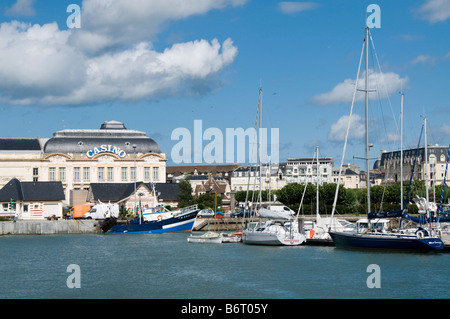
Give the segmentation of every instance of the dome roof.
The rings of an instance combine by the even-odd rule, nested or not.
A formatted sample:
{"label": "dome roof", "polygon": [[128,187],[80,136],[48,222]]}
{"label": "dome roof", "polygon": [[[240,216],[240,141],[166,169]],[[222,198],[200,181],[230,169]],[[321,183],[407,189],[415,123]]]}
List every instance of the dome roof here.
{"label": "dome roof", "polygon": [[103,151],[113,152],[117,154],[121,151],[128,153],[162,153],[159,145],[152,139],[146,136],[145,132],[126,129],[123,123],[115,121],[107,121],[102,124],[100,129],[71,129],[54,132],[53,137],[47,141],[44,147],[44,153],[84,153],[91,154]]}

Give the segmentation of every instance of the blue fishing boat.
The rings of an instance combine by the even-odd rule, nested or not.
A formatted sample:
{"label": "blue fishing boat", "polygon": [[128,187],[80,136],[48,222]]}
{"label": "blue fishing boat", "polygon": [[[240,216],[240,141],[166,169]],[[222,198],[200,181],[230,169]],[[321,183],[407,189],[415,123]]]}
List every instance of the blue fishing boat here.
{"label": "blue fishing boat", "polygon": [[[387,231],[385,227],[379,227],[379,222],[380,218],[404,217],[406,212],[404,205],[401,210],[390,212],[370,213],[370,160],[369,151],[370,147],[368,133],[368,103],[369,97],[368,76],[369,72],[368,67],[369,28],[366,28],[364,41],[366,62],[365,79],[365,91],[366,125],[365,129],[366,139],[367,194],[368,212],[368,216],[367,227],[361,229],[358,226],[356,232],[348,232],[328,231],[336,247],[351,248],[377,249],[426,251],[433,250],[443,250],[444,244],[440,237],[434,235],[434,230],[430,227],[427,231],[424,227],[419,227],[413,231],[407,232],[399,229],[391,231]],[[424,122],[426,137],[426,118]],[[334,212],[335,202],[333,205],[332,217]],[[361,54],[361,61],[363,55],[364,49]],[[402,109],[403,107],[403,94],[402,96]],[[427,145],[425,137],[425,147]],[[348,136],[348,127],[346,140]]]}
{"label": "blue fishing boat", "polygon": [[114,217],[105,219],[101,224],[100,227],[103,233],[108,234],[144,233],[155,233],[178,232],[191,232],[193,228],[197,215],[200,211],[196,205],[191,206],[174,211],[169,211],[162,207],[151,208],[144,210],[142,215],[130,220],[121,220]]}

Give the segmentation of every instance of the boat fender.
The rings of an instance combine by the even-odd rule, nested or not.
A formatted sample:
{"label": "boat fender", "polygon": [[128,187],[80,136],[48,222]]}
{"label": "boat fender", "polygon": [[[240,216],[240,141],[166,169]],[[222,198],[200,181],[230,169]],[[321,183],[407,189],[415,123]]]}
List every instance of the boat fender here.
{"label": "boat fender", "polygon": [[160,222],[163,218],[162,215],[158,215],[157,218]]}
{"label": "boat fender", "polygon": [[416,235],[418,239],[422,239],[424,237],[424,233],[422,231],[418,231],[416,234]]}

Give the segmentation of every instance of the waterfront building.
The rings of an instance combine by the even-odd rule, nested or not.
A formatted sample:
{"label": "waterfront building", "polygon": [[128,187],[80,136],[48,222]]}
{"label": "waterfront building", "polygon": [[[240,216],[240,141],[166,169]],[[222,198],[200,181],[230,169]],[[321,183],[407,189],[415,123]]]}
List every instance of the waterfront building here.
{"label": "waterfront building", "polygon": [[[422,146],[418,148],[411,148],[403,150],[403,177],[401,176],[400,161],[400,150],[391,152],[381,151],[381,155],[379,160],[376,164],[377,168],[384,174],[387,182],[399,182],[403,178],[403,181],[409,182],[411,176],[412,168],[414,164],[414,161],[417,157],[413,180],[427,181],[426,175],[427,171],[425,152],[425,147]],[[429,177],[428,175],[429,186],[439,185],[443,184],[448,153],[448,146],[430,145],[427,148],[428,169]],[[450,185],[450,184],[447,180],[447,184]]]}
{"label": "waterfront building", "polygon": [[231,177],[234,170],[241,166],[238,164],[218,164],[214,165],[188,165],[166,166],[166,180],[168,183],[172,182],[176,182],[188,176],[209,176],[207,175],[219,176],[228,181],[229,184],[231,184]]}
{"label": "waterfront building", "polygon": [[[354,164],[348,164],[344,165],[343,166],[341,174],[341,185],[345,187],[346,188],[355,188],[353,189],[361,188],[361,182],[360,178],[361,174],[360,168]],[[337,184],[339,179],[339,173],[340,167],[334,167],[333,170],[333,174],[332,178],[333,182]]]}
{"label": "waterfront building", "polygon": [[166,183],[166,157],[156,142],[141,131],[127,129],[123,123],[115,121],[105,121],[99,129],[68,129],[55,132],[51,139],[0,139],[0,171],[3,183],[12,178],[17,177],[24,181],[61,181],[65,194],[65,205],[85,204],[91,183],[122,183],[138,181],[160,183]]}
{"label": "waterfront building", "polygon": [[139,181],[140,182],[122,183],[91,183],[88,195],[88,201],[94,203],[102,202],[103,203],[116,203],[121,207],[130,211],[133,211],[135,206],[136,207],[144,209],[150,207],[155,207],[161,205],[166,206],[170,206],[174,209],[178,208],[180,188],[178,184],[172,183],[146,183]]}
{"label": "waterfront building", "polygon": [[4,186],[13,178],[23,181],[39,181],[39,170],[41,163],[42,153],[42,149],[46,141],[39,138],[0,138],[0,187]]}
{"label": "waterfront building", "polygon": [[[231,189],[234,191],[245,191],[248,189],[251,191],[260,189],[260,171],[259,166],[253,166],[245,165],[234,170],[231,179]],[[276,164],[262,164],[261,169],[261,190],[276,190],[280,189],[286,185],[285,173],[286,169],[286,163],[280,163]]]}
{"label": "waterfront building", "polygon": [[317,166],[317,159],[313,158],[288,158],[286,165],[286,183],[312,184],[316,184],[319,178],[319,185],[325,184],[332,183],[333,170],[334,162],[333,158],[329,157],[319,157],[319,163]]}
{"label": "waterfront building", "polygon": [[23,182],[14,177],[0,189],[0,217],[9,218],[40,220],[47,218],[61,218],[63,214],[63,201],[65,198],[61,182]]}

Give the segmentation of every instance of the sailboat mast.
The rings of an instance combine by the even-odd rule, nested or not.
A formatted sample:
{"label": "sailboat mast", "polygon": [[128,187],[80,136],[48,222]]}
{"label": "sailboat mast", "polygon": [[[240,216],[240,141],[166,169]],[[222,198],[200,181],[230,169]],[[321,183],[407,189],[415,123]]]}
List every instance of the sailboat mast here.
{"label": "sailboat mast", "polygon": [[365,42],[366,40],[365,63],[365,112],[366,120],[365,118],[366,141],[366,157],[367,179],[367,194],[368,212],[369,214],[371,209],[370,190],[370,166],[369,133],[369,126],[368,103],[369,99],[368,76],[368,55],[369,29],[370,28],[366,27]]}
{"label": "sailboat mast", "polygon": [[261,145],[262,135],[262,88],[260,88],[259,93],[259,129],[258,136],[259,136],[258,140],[258,144],[259,160],[258,158],[259,164],[259,208],[261,208],[262,204],[262,153],[262,149]]}
{"label": "sailboat mast", "polygon": [[[317,177],[316,186],[317,184],[316,191],[316,216],[320,215],[319,214],[319,150],[318,152],[319,147],[317,145],[316,150],[316,159],[317,165],[316,165],[317,173]],[[306,188],[306,185],[305,186]]]}
{"label": "sailboat mast", "polygon": [[401,137],[400,156],[400,183],[401,203],[401,207],[402,211],[404,209],[403,198],[404,198],[403,195],[403,112],[404,98],[404,94],[402,91],[401,96],[401,110],[400,114],[401,120]]}
{"label": "sailboat mast", "polygon": [[428,158],[427,139],[427,120],[425,116],[424,121],[424,125],[425,145],[425,179],[426,199],[426,218],[428,218],[429,210],[428,208],[429,204],[428,184],[429,169],[428,164]]}

